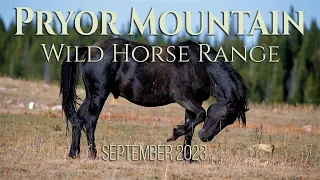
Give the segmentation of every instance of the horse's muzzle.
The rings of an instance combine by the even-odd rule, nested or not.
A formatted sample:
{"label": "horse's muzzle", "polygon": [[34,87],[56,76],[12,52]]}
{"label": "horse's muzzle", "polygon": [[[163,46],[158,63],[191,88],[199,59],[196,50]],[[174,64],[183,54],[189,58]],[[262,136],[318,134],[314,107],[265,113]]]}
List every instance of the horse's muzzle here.
{"label": "horse's muzzle", "polygon": [[210,135],[208,134],[205,129],[201,129],[199,132],[199,137],[202,142],[207,142],[211,141],[214,137],[213,133],[212,135]]}

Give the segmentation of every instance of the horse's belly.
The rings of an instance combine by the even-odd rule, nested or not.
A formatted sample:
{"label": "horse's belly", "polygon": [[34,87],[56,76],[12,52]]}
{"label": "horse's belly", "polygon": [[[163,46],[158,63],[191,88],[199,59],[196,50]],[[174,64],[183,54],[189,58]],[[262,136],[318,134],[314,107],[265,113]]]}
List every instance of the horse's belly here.
{"label": "horse's belly", "polygon": [[142,106],[149,107],[153,107],[166,105],[174,102],[173,99],[167,96],[163,95],[147,95],[141,94],[137,96],[134,96],[123,93],[120,93],[120,96],[135,104]]}
{"label": "horse's belly", "polygon": [[163,99],[156,101],[156,99],[151,100],[147,100],[131,99],[127,99],[126,97],[126,99],[135,104],[146,107],[153,107],[162,106],[175,102],[171,99],[163,100]]}
{"label": "horse's belly", "polygon": [[119,84],[119,95],[124,98],[135,104],[148,107],[163,106],[174,102],[172,98],[170,96],[169,89],[164,87],[161,88],[157,87],[153,87],[153,85],[145,85],[145,87],[130,85]]}

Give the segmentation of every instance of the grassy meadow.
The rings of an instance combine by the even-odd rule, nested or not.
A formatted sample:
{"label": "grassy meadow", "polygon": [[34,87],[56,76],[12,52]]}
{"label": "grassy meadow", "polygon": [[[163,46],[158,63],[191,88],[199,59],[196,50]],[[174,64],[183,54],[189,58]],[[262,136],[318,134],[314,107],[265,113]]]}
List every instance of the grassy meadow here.
{"label": "grassy meadow", "polygon": [[[170,145],[174,148],[183,143],[183,137],[172,143],[166,143],[166,136],[174,126],[184,122],[184,109],[176,104],[155,108],[146,108],[135,105],[123,99],[115,99],[110,95],[99,119],[96,132],[96,143],[98,151],[98,157],[95,161],[87,159],[87,142],[83,132],[81,140],[81,153],[79,159],[72,159],[66,158],[71,140],[70,134],[66,136],[65,120],[60,109],[59,88],[56,84],[45,84],[41,82],[31,82],[1,77],[0,83],[0,179],[15,179],[19,178],[34,179],[117,179],[193,179],[197,178],[218,179],[320,179],[320,109],[309,105],[290,106],[285,104],[273,105],[267,105],[250,104],[250,109],[247,114],[247,125],[244,129],[237,121],[232,125],[226,128],[210,142],[204,143],[199,140],[198,131],[202,124],[197,127],[193,140],[193,144],[198,146],[205,145],[207,157],[205,160],[192,163],[181,161],[137,161],[127,160],[122,157],[117,161],[104,161],[101,149],[103,145]],[[79,87],[78,92],[80,96],[84,97],[83,87]],[[35,106],[29,109],[30,102],[34,102]],[[173,149],[173,155],[176,156],[179,152]],[[206,109],[208,104],[203,104]]]}

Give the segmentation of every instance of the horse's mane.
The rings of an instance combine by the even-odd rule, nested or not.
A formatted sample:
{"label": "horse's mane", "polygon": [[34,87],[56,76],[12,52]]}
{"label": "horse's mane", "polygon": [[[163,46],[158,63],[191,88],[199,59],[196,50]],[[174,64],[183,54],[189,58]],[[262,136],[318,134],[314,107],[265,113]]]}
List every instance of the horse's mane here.
{"label": "horse's mane", "polygon": [[[218,101],[227,101],[231,103],[231,105],[238,109],[238,118],[241,119],[244,125],[246,124],[246,118],[245,113],[248,109],[248,99],[249,91],[242,77],[234,68],[231,63],[227,62],[223,62],[226,60],[218,57],[217,62],[211,62],[207,67],[207,72],[211,83],[210,92],[216,99]],[[212,50],[213,55],[216,56],[218,52]]]}

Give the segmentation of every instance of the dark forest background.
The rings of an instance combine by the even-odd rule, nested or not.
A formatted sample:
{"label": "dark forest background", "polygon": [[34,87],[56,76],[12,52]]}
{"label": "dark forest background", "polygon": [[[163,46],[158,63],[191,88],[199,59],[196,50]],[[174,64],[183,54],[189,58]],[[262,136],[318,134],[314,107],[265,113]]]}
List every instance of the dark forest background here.
{"label": "dark forest background", "polygon": [[[250,101],[260,103],[287,103],[296,104],[305,103],[320,104],[320,30],[314,18],[311,22],[306,22],[304,35],[301,35],[296,29],[291,27],[290,32],[291,36],[259,36],[256,45],[264,46],[266,50],[271,45],[280,46],[279,53],[280,61],[277,63],[269,63],[265,61],[262,63],[255,63],[250,60],[244,62],[236,55],[233,65],[242,75],[250,90]],[[40,44],[44,43],[48,46],[55,44],[58,49],[60,44],[73,45],[91,45],[96,42],[114,36],[100,36],[101,27],[92,36],[80,36],[70,24],[68,31],[70,36],[52,36],[48,35],[40,36],[35,36],[36,28],[36,23],[24,25],[24,36],[14,36],[16,29],[14,21],[6,28],[3,20],[0,15],[0,75],[31,80],[43,80],[48,83],[51,82],[58,83],[60,79],[61,62],[57,63],[53,58],[49,64],[46,60],[45,55]],[[183,40],[190,39],[209,44],[217,50],[221,46],[223,47],[227,56],[231,58],[231,45],[241,52],[243,48],[245,37],[233,35],[236,34],[231,31],[229,36],[224,36],[223,41],[215,41],[216,38],[208,37],[188,36],[187,34],[181,35],[174,39],[160,35],[152,38],[143,35],[127,36],[121,36],[123,38],[156,45],[164,45]],[[254,51],[253,56],[257,59],[261,59],[261,51]],[[83,22],[85,33],[85,29],[89,30],[90,26],[88,22]],[[291,17],[295,17],[293,9],[291,7]],[[124,25],[122,29],[128,29]],[[58,29],[55,23],[53,26]],[[268,54],[265,59],[269,59]],[[120,34],[125,34],[128,32],[124,32]]]}

